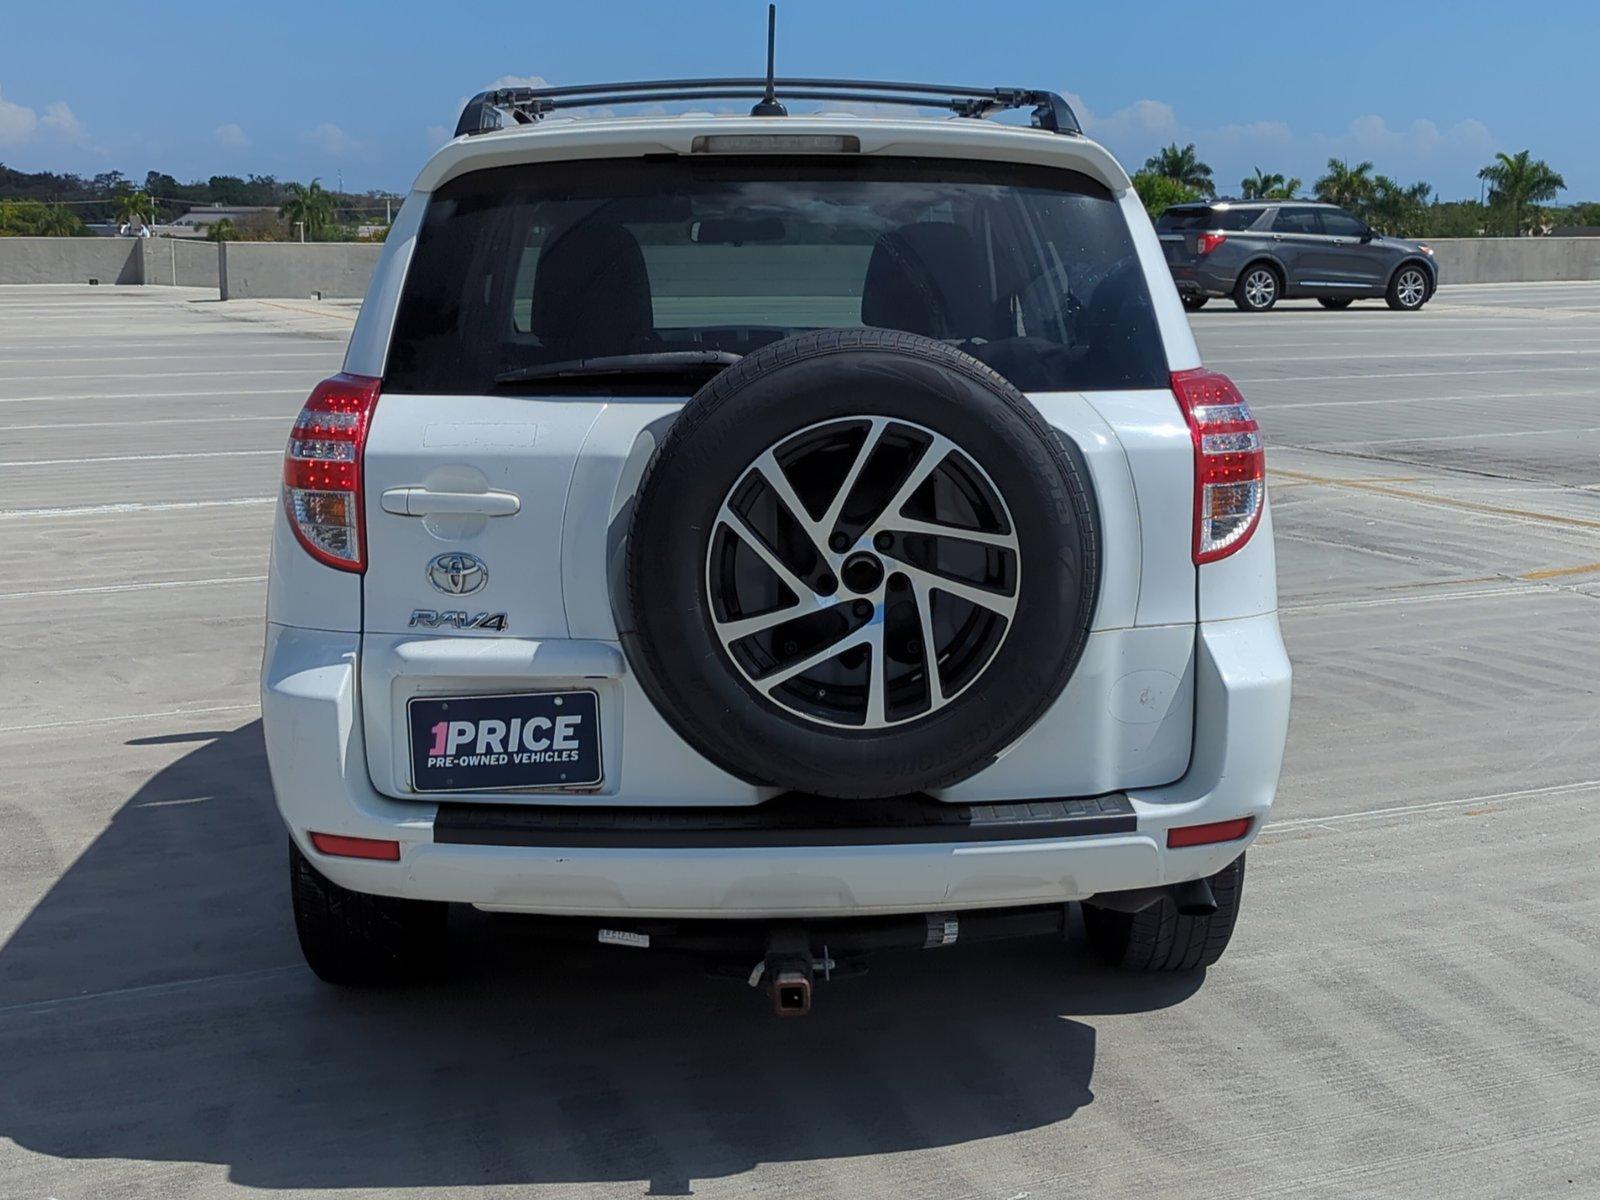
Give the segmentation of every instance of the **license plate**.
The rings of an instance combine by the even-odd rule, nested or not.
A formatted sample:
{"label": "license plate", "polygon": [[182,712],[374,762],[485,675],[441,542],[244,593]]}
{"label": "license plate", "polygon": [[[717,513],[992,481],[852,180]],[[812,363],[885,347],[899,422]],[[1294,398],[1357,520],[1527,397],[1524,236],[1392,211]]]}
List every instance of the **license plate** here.
{"label": "license plate", "polygon": [[413,788],[419,792],[456,792],[592,786],[602,780],[601,751],[597,694],[592,691],[411,699],[408,704]]}

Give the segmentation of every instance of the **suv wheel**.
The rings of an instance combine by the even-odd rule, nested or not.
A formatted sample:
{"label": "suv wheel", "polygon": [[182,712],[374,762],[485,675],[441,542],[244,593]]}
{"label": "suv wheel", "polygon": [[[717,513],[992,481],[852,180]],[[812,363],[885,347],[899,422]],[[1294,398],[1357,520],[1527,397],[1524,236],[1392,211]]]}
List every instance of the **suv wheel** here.
{"label": "suv wheel", "polygon": [[1085,463],[1014,386],[972,357],[929,337],[880,329],[807,333],[772,344],[716,376],[685,407],[657,448],[636,493],[626,552],[626,604],[616,616],[625,654],[656,709],[704,757],[748,781],[845,799],[894,796],[952,784],[989,764],[1038,720],[1062,690],[1082,653],[1097,592],[1100,537]]}
{"label": "suv wheel", "polygon": [[1205,307],[1210,297],[1202,295],[1185,294],[1180,296],[1184,308],[1189,311],[1197,311]]}
{"label": "suv wheel", "polygon": [[290,881],[295,924],[302,952],[310,969],[326,983],[348,986],[365,986],[402,981],[426,975],[442,963],[448,910],[444,903],[394,898],[355,892],[335,884],[318,872],[296,844],[290,842]]}
{"label": "suv wheel", "polygon": [[1391,281],[1386,296],[1387,305],[1392,309],[1403,311],[1414,311],[1420,309],[1430,297],[1429,280],[1423,268],[1413,263],[1402,265]]}
{"label": "suv wheel", "polygon": [[1215,965],[1229,944],[1240,908],[1245,867],[1244,854],[1208,880],[1218,906],[1212,915],[1200,917],[1181,916],[1169,897],[1140,913],[1124,913],[1098,908],[1086,902],[1081,905],[1089,943],[1097,955],[1109,965],[1132,971],[1177,973]]}
{"label": "suv wheel", "polygon": [[1319,297],[1318,302],[1322,307],[1332,310],[1343,310],[1349,308],[1353,302],[1353,297]]}
{"label": "suv wheel", "polygon": [[1247,268],[1237,280],[1233,295],[1234,301],[1239,309],[1250,312],[1264,312],[1270,310],[1278,301],[1282,288],[1280,277],[1274,268],[1264,263],[1256,263]]}

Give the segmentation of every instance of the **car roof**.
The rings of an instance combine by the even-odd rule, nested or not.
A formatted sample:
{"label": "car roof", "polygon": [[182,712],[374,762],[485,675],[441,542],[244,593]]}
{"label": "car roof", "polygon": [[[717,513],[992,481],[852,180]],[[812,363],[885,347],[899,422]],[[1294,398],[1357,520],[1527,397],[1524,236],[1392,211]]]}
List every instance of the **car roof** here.
{"label": "car roof", "polygon": [[941,119],[884,117],[869,113],[827,112],[773,118],[700,112],[668,116],[661,115],[575,119],[546,118],[534,123],[456,137],[439,149],[421,170],[412,189],[427,192],[466,172],[527,162],[636,157],[652,154],[701,155],[696,139],[708,135],[731,135],[770,143],[772,154],[790,156],[804,153],[835,154],[839,151],[803,149],[785,139],[833,135],[854,137],[860,154],[878,156],[929,156],[1050,166],[1082,172],[1119,194],[1131,188],[1130,178],[1108,149],[1085,137],[962,117]]}

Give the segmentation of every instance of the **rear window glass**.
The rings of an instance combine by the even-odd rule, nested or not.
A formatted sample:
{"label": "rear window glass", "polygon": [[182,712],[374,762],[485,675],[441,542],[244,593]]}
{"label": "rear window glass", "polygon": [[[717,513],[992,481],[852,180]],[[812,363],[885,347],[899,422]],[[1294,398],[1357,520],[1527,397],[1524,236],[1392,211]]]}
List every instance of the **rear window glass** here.
{"label": "rear window glass", "polygon": [[1259,208],[1205,207],[1168,208],[1157,221],[1157,229],[1162,232],[1181,232],[1206,230],[1225,231],[1239,231],[1252,227],[1263,211]]}
{"label": "rear window glass", "polygon": [[675,350],[717,350],[740,354],[806,329],[875,326],[906,330],[956,344],[1029,391],[1164,387],[1168,371],[1148,290],[1122,211],[1105,187],[1074,172],[932,160],[672,158],[526,165],[473,172],[441,187],[430,202],[406,278],[383,387],[392,392],[481,394],[493,391],[497,374],[554,362]]}

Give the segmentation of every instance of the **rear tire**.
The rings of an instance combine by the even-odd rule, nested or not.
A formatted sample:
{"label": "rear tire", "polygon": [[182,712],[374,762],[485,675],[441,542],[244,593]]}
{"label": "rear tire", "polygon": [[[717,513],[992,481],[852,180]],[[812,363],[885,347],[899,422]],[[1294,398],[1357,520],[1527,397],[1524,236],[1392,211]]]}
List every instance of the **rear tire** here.
{"label": "rear tire", "polygon": [[1256,262],[1247,267],[1238,278],[1233,293],[1234,304],[1241,310],[1248,312],[1265,312],[1273,308],[1282,294],[1283,281],[1277,270],[1267,262]]}
{"label": "rear tire", "polygon": [[1208,880],[1218,905],[1215,913],[1204,917],[1181,917],[1170,897],[1139,913],[1125,913],[1098,908],[1086,902],[1081,905],[1088,939],[1095,954],[1108,964],[1128,971],[1155,972],[1184,972],[1215,965],[1229,944],[1239,913],[1245,867],[1244,854]]}
{"label": "rear tire", "polygon": [[1385,299],[1390,308],[1399,311],[1418,311],[1431,297],[1431,283],[1424,268],[1414,262],[1402,264],[1389,283]]}
{"label": "rear tire", "polygon": [[307,965],[323,982],[343,986],[368,986],[413,980],[435,971],[443,962],[448,909],[445,903],[402,899],[355,892],[337,885],[318,872],[293,841],[290,846],[290,883],[296,930]]}
{"label": "rear tire", "polygon": [[1184,308],[1188,311],[1197,311],[1205,307],[1210,297],[1199,295],[1181,295],[1181,301]]}
{"label": "rear tire", "polygon": [[1353,302],[1353,297],[1319,297],[1318,302],[1322,307],[1332,310],[1343,310],[1349,308]]}

